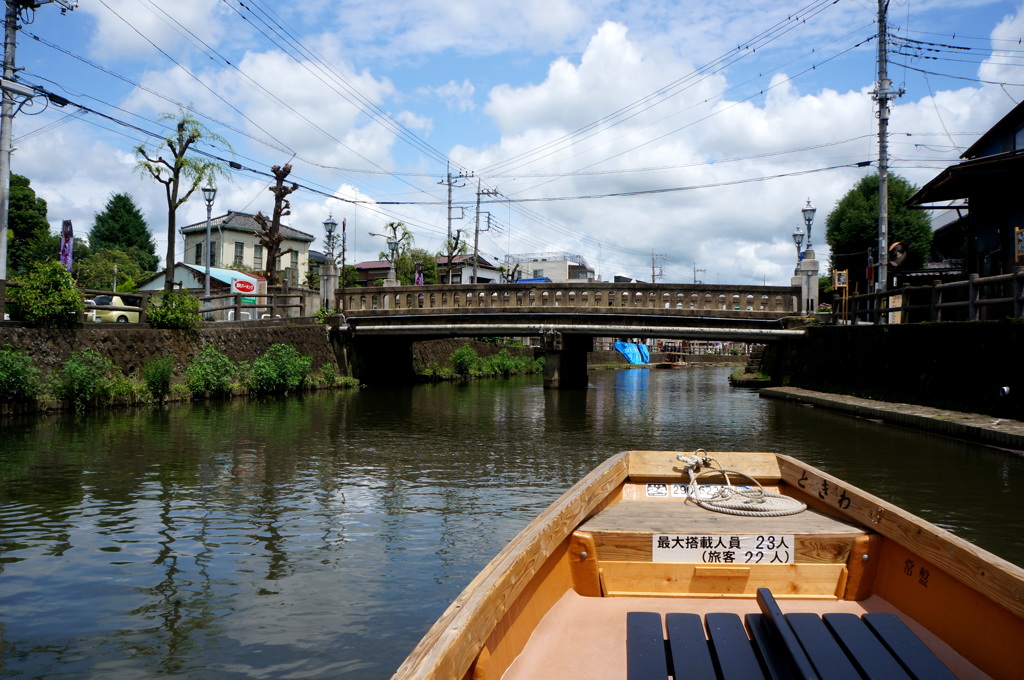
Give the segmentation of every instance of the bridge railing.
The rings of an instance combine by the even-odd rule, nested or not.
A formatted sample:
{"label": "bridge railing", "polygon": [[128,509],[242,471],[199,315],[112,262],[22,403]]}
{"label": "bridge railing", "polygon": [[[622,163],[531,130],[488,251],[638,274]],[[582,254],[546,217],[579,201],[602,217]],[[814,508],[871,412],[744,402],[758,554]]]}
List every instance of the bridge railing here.
{"label": "bridge railing", "polygon": [[546,308],[575,308],[614,313],[634,313],[638,310],[673,310],[683,313],[699,313],[705,311],[796,313],[801,307],[799,287],[768,286],[739,286],[700,284],[683,284],[607,283],[581,282],[577,283],[506,284],[473,284],[348,288],[344,295],[344,309],[348,313],[371,310],[431,310],[444,311],[478,309],[504,310]]}
{"label": "bridge railing", "polygon": [[943,283],[937,279],[931,284],[913,286],[905,285],[897,289],[848,297],[849,319],[854,323],[910,323],[965,320],[972,321],[1024,317],[1024,268],[1018,266],[1013,273],[987,277],[971,274],[966,280]]}

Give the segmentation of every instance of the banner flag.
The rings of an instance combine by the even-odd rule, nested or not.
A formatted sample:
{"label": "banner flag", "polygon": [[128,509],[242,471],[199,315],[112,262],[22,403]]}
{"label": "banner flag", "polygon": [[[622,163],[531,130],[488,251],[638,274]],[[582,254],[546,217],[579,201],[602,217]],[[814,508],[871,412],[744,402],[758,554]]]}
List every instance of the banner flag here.
{"label": "banner flag", "polygon": [[60,251],[60,261],[70,273],[72,268],[73,248],[73,229],[71,220],[63,220]]}

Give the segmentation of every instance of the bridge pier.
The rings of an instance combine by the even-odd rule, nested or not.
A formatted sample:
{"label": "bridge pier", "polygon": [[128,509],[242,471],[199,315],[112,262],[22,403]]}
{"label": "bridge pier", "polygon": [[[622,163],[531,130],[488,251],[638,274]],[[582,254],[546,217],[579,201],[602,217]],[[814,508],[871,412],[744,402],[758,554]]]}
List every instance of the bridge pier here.
{"label": "bridge pier", "polygon": [[589,335],[566,334],[559,332],[547,332],[542,337],[542,345],[546,361],[544,373],[544,389],[587,389],[589,382],[587,363],[588,354],[593,348],[593,337]]}

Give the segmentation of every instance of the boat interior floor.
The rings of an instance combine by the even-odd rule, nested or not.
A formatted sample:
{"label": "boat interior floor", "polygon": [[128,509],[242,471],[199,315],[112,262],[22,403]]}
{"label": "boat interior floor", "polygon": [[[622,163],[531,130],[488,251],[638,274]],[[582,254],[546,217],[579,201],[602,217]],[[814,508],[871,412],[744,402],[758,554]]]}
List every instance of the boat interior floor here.
{"label": "boat interior floor", "polygon": [[[628,612],[688,612],[702,615],[717,612],[731,612],[741,615],[760,612],[757,602],[753,599],[634,597],[584,597],[570,591],[563,596],[542,619],[523,651],[503,676],[503,680],[535,680],[539,678],[587,678],[591,680],[621,680],[626,677],[626,621]],[[820,615],[832,612],[845,612],[860,615],[872,612],[896,613],[959,679],[991,679],[956,652],[947,644],[877,595],[861,601],[788,599],[779,603],[784,613],[806,612]]]}

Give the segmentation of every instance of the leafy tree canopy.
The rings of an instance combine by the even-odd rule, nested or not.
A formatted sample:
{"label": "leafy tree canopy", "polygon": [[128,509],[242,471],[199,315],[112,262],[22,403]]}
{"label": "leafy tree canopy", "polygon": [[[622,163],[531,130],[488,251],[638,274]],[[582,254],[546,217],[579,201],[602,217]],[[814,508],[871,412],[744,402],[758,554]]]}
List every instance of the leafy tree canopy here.
{"label": "leafy tree canopy", "polygon": [[147,273],[139,266],[138,261],[143,254],[136,247],[131,247],[128,251],[110,248],[100,248],[93,251],[74,267],[77,275],[77,284],[85,289],[114,290],[115,273],[116,275],[116,291],[135,291],[139,282]]}
{"label": "leafy tree canopy", "polygon": [[[879,179],[876,173],[864,177],[840,200],[826,219],[826,240],[832,251],[831,262],[833,270],[849,269],[852,293],[854,283],[866,281],[867,251],[872,250],[873,262],[877,263]],[[900,267],[917,269],[929,260],[932,237],[931,223],[924,211],[907,209],[906,203],[919,189],[901,176],[892,174],[888,178],[888,245],[899,242],[907,249],[907,256]],[[860,284],[861,293],[867,291],[866,285]]]}
{"label": "leafy tree canopy", "polygon": [[428,285],[438,283],[438,268],[435,256],[421,248],[408,248],[398,256],[395,263],[397,276],[402,285],[413,285],[415,274],[415,264],[418,262],[422,264],[424,275],[424,283]]}
{"label": "leafy tree canopy", "polygon": [[[56,258],[59,250],[59,239],[52,239],[47,218],[47,205],[44,199],[37,197],[30,185],[30,179],[12,172],[10,182],[8,227],[9,231],[8,250],[8,267],[16,271],[26,271],[34,264],[50,258]],[[50,248],[56,243],[56,248]]]}
{"label": "leafy tree canopy", "polygon": [[137,258],[136,263],[141,271],[156,271],[159,262],[156,252],[156,244],[142,213],[129,194],[122,193],[111,195],[103,211],[95,215],[94,224],[89,234],[89,243],[94,250],[115,250],[131,254]]}

